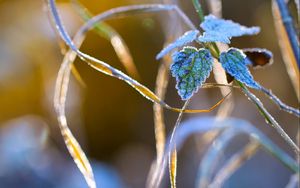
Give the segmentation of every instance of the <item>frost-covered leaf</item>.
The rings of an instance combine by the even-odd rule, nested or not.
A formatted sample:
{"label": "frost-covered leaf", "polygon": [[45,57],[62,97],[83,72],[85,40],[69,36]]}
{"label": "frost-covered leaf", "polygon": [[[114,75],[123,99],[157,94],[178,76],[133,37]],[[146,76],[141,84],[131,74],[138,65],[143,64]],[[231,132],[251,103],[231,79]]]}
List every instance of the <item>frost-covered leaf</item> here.
{"label": "frost-covered leaf", "polygon": [[230,42],[230,38],[232,38],[227,36],[229,35],[225,34],[221,34],[220,32],[216,31],[210,31],[208,32],[204,32],[202,36],[199,36],[198,40],[201,42],[206,42],[204,43],[211,42],[221,42],[227,44],[231,43]]}
{"label": "frost-covered leaf", "polygon": [[246,54],[248,61],[249,65],[253,66],[255,68],[261,67],[265,66],[270,65],[273,63],[273,56],[272,52],[266,49],[256,48],[251,48],[247,49],[242,49],[242,51]]}
{"label": "frost-covered leaf", "polygon": [[179,94],[183,100],[189,99],[198,89],[209,76],[212,69],[213,61],[212,55],[210,54],[209,50],[202,48],[198,50],[193,47],[186,47],[179,52],[175,52],[172,56],[173,60],[173,63],[170,68],[172,73],[172,76],[176,78],[176,88]]}
{"label": "frost-covered leaf", "polygon": [[245,54],[240,50],[235,48],[231,48],[226,52],[222,52],[220,56],[219,60],[226,72],[232,76],[237,80],[245,84],[250,87],[257,89],[260,89],[261,87],[253,78],[253,77],[249,71],[247,65],[247,58]]}
{"label": "frost-covered leaf", "polygon": [[172,50],[176,48],[181,47],[188,43],[192,42],[197,39],[197,34],[198,36],[199,32],[198,30],[191,30],[184,33],[184,34],[166,47],[158,54],[157,54],[156,58],[157,60],[161,58],[167,54]]}
{"label": "frost-covered leaf", "polygon": [[[245,64],[254,68],[258,68],[268,66],[272,64],[273,62],[273,56],[272,52],[266,49],[256,48],[250,48],[246,49],[242,49],[242,50],[247,57],[245,63],[247,63]],[[227,81],[229,83],[230,83],[235,79],[230,74],[226,73]]]}
{"label": "frost-covered leaf", "polygon": [[207,15],[209,16],[205,16],[205,18],[204,22],[200,25],[203,30],[205,31],[202,36],[199,36],[198,40],[201,42],[220,42],[224,43],[229,44],[232,37],[237,37],[245,35],[254,35],[258,33],[259,33],[260,29],[259,27],[246,27],[234,22],[230,20],[228,20],[220,19],[212,15]]}

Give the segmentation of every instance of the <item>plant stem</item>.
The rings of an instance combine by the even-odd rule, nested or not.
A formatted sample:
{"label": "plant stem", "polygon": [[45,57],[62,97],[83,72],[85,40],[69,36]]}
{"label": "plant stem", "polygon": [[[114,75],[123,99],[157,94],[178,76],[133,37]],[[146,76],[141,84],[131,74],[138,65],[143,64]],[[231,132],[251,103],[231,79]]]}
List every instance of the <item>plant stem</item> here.
{"label": "plant stem", "polygon": [[[292,140],[287,134],[273,117],[264,107],[260,100],[252,93],[250,92],[244,84],[238,81],[237,81],[240,86],[241,86],[242,90],[245,94],[256,106],[261,114],[269,124],[275,128],[275,129],[282,137],[293,149],[298,155],[300,152],[299,148]],[[220,51],[216,43],[211,43],[207,46],[213,54],[216,59],[218,59],[220,55]],[[196,10],[202,23],[203,19],[204,21],[203,11],[200,4],[198,0],[192,0],[194,6]],[[281,2],[281,0],[276,1]]]}
{"label": "plant stem", "polygon": [[203,22],[204,20],[204,16],[201,4],[200,5],[199,0],[192,0],[194,7],[196,11],[197,12],[200,19],[200,22]]}

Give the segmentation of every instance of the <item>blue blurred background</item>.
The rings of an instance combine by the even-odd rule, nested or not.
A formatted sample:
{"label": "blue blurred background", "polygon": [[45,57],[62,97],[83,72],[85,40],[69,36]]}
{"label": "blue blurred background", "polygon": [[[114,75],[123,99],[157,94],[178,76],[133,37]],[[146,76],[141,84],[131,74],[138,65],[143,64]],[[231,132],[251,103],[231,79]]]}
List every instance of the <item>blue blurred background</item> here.
{"label": "blue blurred background", "polygon": [[[66,149],[59,131],[52,101],[53,97],[55,80],[62,58],[57,38],[48,18],[44,1],[40,0],[0,0],[0,188],[84,188],[86,185],[83,178],[73,162]],[[81,87],[75,79],[71,79],[66,111],[70,127],[91,161],[98,186],[106,188],[125,187],[139,188],[144,186],[151,163],[155,158],[155,141],[154,136],[152,104],[123,82],[99,73],[77,59],[75,65],[86,84],[86,88]],[[252,72],[256,80],[266,87],[270,89],[286,103],[297,108],[299,104],[282,59],[275,30],[271,9],[271,0],[225,0],[223,4],[223,16],[248,26],[256,25],[261,27],[262,31],[258,36],[234,39],[231,46],[242,48],[258,47],[270,49],[274,55],[274,65]],[[107,22],[119,32],[129,47],[141,77],[141,82],[153,90],[159,63],[154,57],[162,48],[166,37],[165,26],[169,17],[167,13],[152,13],[111,20]],[[288,183],[291,172],[275,159],[263,151],[260,151],[232,176],[224,187],[231,188],[248,187],[265,188],[282,188]],[[198,165],[207,145],[199,143],[197,137],[193,137],[185,143],[185,147],[179,154],[178,177],[178,187],[193,187]],[[290,155],[295,155],[277,133],[267,124],[257,111],[254,105],[248,101],[242,93],[237,90],[234,93],[235,106],[232,116],[248,120],[264,133]],[[109,42],[91,31],[82,47],[82,51],[101,59],[124,71]],[[256,93],[290,136],[296,141],[299,119],[281,111],[262,94]],[[95,14],[121,5],[151,3],[162,3],[158,0],[116,0],[112,1],[98,0],[81,0],[82,4]],[[58,1],[59,8],[68,31],[73,35],[83,22],[68,1]],[[200,90],[191,103],[191,108],[207,108],[213,105],[221,96],[218,88],[209,90]],[[178,4],[196,25],[200,23],[190,1],[180,0]],[[168,103],[179,107],[182,103],[174,88],[175,82],[172,78],[166,98]],[[224,153],[224,160],[243,145],[245,139],[241,137],[235,139]],[[165,111],[168,132],[173,128],[177,113]],[[178,24],[178,30],[185,29],[182,24]],[[186,115],[186,119],[197,115]],[[211,75],[208,82],[214,82]],[[163,185],[168,185],[166,180]]]}

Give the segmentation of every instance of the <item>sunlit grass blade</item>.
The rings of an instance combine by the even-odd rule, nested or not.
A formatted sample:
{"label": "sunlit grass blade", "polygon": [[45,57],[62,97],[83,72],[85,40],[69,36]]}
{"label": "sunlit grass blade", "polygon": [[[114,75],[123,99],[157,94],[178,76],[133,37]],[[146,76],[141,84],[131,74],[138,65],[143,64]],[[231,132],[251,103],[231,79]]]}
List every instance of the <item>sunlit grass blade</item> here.
{"label": "sunlit grass blade", "polygon": [[170,155],[169,162],[169,166],[170,180],[171,188],[176,188],[176,184],[177,168],[177,152],[175,148],[174,150]]}
{"label": "sunlit grass blade", "polygon": [[[62,38],[61,38],[58,30],[55,30],[55,37],[60,48],[61,54],[65,55],[68,51],[68,47],[67,45]],[[71,67],[72,65],[71,69],[72,73],[81,86],[86,87],[86,85],[78,71],[74,65],[72,63]],[[47,13],[48,16],[50,21],[51,26],[54,28],[56,27],[56,23],[55,23],[54,19],[51,19],[52,15],[51,16],[51,11],[48,10]]]}
{"label": "sunlit grass blade", "polygon": [[75,59],[76,53],[70,50],[70,51],[66,53],[65,57],[59,71],[58,76],[56,82],[54,98],[54,104],[55,108],[58,118],[59,126],[66,145],[68,149],[69,153],[70,153],[79,169],[85,178],[86,181],[90,188],[95,188],[96,186],[91,166],[86,156],[78,143],[75,138],[72,134],[67,124],[65,113],[65,105],[70,75],[72,63]]}
{"label": "sunlit grass blade", "polygon": [[300,99],[300,85],[299,81],[300,79],[299,74],[299,70],[297,64],[297,60],[294,55],[293,52],[290,42],[289,42],[287,34],[284,28],[278,7],[274,1],[272,1],[272,9],[276,31],[278,38],[279,48],[280,46],[282,56],[287,70],[287,72],[293,85],[295,91],[299,101]]}
{"label": "sunlit grass blade", "polygon": [[[119,79],[124,81],[135,89],[143,96],[149,100],[153,102],[158,103],[164,107],[172,111],[181,112],[181,109],[179,108],[172,107],[167,104],[158,97],[149,89],[132,78],[125,74],[119,70],[114,68],[106,63],[91,56],[82,52],[78,48],[82,42],[78,42],[78,40],[82,41],[85,37],[85,33],[91,28],[93,28],[96,23],[104,20],[114,16],[118,16],[131,13],[139,13],[147,11],[177,10],[176,6],[166,5],[158,5],[154,4],[148,5],[141,5],[129,6],[121,7],[109,10],[99,15],[94,17],[90,20],[83,26],[79,30],[76,34],[74,38],[74,43],[71,39],[69,35],[66,31],[62,23],[57,10],[54,0],[49,0],[49,7],[56,23],[56,26],[61,36],[69,47],[84,61],[92,67],[97,70],[105,74]],[[208,109],[192,110],[188,109],[184,110],[184,113],[206,113],[210,112],[218,106],[223,102],[225,98],[223,98],[213,106]]]}
{"label": "sunlit grass blade", "polygon": [[287,3],[283,0],[272,0],[274,8],[277,5],[278,14],[277,14],[280,19],[282,20],[282,24],[286,34],[290,46],[294,57],[295,57],[298,68],[298,72],[300,68],[300,60],[299,41],[299,36],[295,29],[294,23],[293,19],[290,14]]}
{"label": "sunlit grass blade", "polygon": [[[173,150],[169,152],[169,168],[170,180],[171,186],[172,188],[176,188],[176,184],[177,166],[177,156],[176,145],[175,145]],[[183,114],[183,110],[186,109],[191,99],[188,99],[184,104],[182,108],[182,110],[179,114],[177,118],[176,122],[172,131],[171,136],[170,142],[169,144],[173,143],[173,139],[177,129],[180,124],[180,123],[182,119]]]}
{"label": "sunlit grass blade", "polygon": [[[165,151],[163,160],[161,164],[154,169],[152,174],[149,174],[149,177],[151,184],[147,186],[153,188],[158,188],[164,175],[166,167],[170,152],[174,150],[176,145],[176,150],[179,151],[182,146],[184,142],[189,136],[213,130],[221,130],[225,128],[230,128],[239,132],[249,135],[250,138],[258,142],[262,147],[265,150],[280,161],[283,164],[292,171],[299,174],[299,166],[297,162],[293,159],[286,153],[277,146],[262,133],[258,130],[251,124],[246,121],[238,119],[232,118],[226,118],[221,120],[213,117],[197,117],[184,122],[177,128],[176,132],[173,137],[172,141],[167,147]],[[171,140],[172,136],[168,139]]]}
{"label": "sunlit grass blade", "polygon": [[[128,47],[123,39],[120,35],[114,28],[107,24],[103,22],[98,22],[100,23],[95,24],[94,30],[102,37],[110,41],[121,63],[122,63],[129,75],[139,80],[140,76],[136,67],[133,60],[132,56]],[[72,0],[72,2],[75,8],[81,17],[84,21],[87,21],[93,17],[93,15],[77,0]]]}
{"label": "sunlit grass blade", "polygon": [[222,187],[227,179],[239,168],[257,152],[260,146],[256,141],[253,141],[248,144],[240,151],[232,156],[221,168],[215,176],[214,181],[213,179],[212,183],[208,186],[213,188],[216,187]]}
{"label": "sunlit grass blade", "polygon": [[91,166],[85,154],[81,148],[79,144],[72,134],[68,127],[66,126],[60,129],[69,152],[73,158],[77,166],[81,172],[82,172],[87,183],[90,188],[96,188],[96,184],[92,170]]}
{"label": "sunlit grass blade", "polygon": [[[55,99],[54,99],[56,110],[58,114],[59,118],[59,122],[61,126],[65,123],[65,128],[68,129],[65,114],[65,103],[70,73],[70,68],[77,55],[86,62],[98,69],[102,72],[108,75],[121,79],[125,81],[131,85],[139,91],[158,103],[162,103],[151,91],[120,71],[113,68],[107,64],[79,51],[78,49],[81,45],[85,37],[84,33],[89,29],[84,27],[77,34],[74,38],[75,38],[74,43],[64,28],[59,16],[54,0],[49,0],[49,8],[53,18],[56,24],[56,27],[60,34],[62,38],[71,49],[66,55],[58,75],[56,87]],[[71,137],[67,140],[65,140],[71,154],[79,168],[83,174],[86,180],[90,187],[93,187],[95,183],[94,183],[92,171],[90,167],[89,163],[81,149],[79,145],[76,141],[74,137]],[[109,11],[100,17],[99,21],[110,16],[116,11]],[[156,6],[150,5],[149,9],[154,10],[161,10],[161,5]],[[132,7],[134,12],[140,12],[140,9],[145,7],[143,6]],[[175,11],[177,10],[183,19],[184,20],[186,19],[185,15],[175,6]],[[124,13],[121,11],[128,11],[128,7],[116,9],[120,11],[120,16]],[[205,110],[205,112],[211,111],[215,107],[223,102],[224,99],[208,110],[209,111]],[[74,155],[74,147],[76,147],[76,154],[80,154],[80,155]],[[181,109],[174,108],[175,111],[181,112]],[[166,7],[165,6],[165,10],[170,10],[170,8]],[[165,104],[164,107],[172,108]],[[192,23],[188,23],[189,25],[193,27]],[[78,159],[78,156],[80,156],[81,160]],[[94,23],[92,23],[91,26],[92,27]],[[65,121],[60,121],[63,119]],[[200,110],[201,112],[204,110]]]}
{"label": "sunlit grass blade", "polygon": [[[157,163],[159,163],[162,159],[165,146],[165,128],[164,115],[162,106],[157,103],[154,103],[153,107],[154,115],[154,124],[156,143],[157,159]],[[163,62],[159,67],[158,74],[157,72],[156,85],[155,92],[157,96],[163,100],[165,97],[167,87],[169,79],[169,68],[168,68],[171,61],[171,60],[170,56],[166,56],[163,58]]]}
{"label": "sunlit grass blade", "polygon": [[71,70],[72,74],[82,87],[86,87],[86,85],[78,70],[77,69],[73,63],[71,66]]}
{"label": "sunlit grass blade", "polygon": [[[154,120],[155,139],[156,143],[156,153],[157,151],[156,159],[151,166],[153,170],[156,165],[160,164],[162,160],[165,147],[165,139],[166,141],[165,131],[164,108],[159,104],[155,103],[153,104]],[[167,89],[169,81],[169,67],[172,61],[171,56],[167,55],[162,58],[161,64],[159,66],[158,72],[156,77],[155,92],[156,95],[164,101]],[[163,29],[164,29],[166,38],[164,47],[165,46],[180,36],[184,30],[181,23],[177,21],[178,15],[172,13],[174,12],[169,12],[168,15],[169,18],[166,21],[162,20],[163,22],[167,22],[167,24],[162,24],[164,25]],[[178,4],[177,0],[163,0],[162,2],[166,4]],[[149,173],[153,172],[150,169]],[[148,179],[146,184],[148,186]]]}
{"label": "sunlit grass blade", "polygon": [[[149,172],[150,175],[155,168],[155,167],[160,164],[163,158],[164,151],[166,142],[164,113],[164,109],[161,105],[157,103],[153,103],[154,124],[154,128],[156,147],[156,160],[152,162],[151,168]],[[171,59],[170,56],[167,56],[163,57],[163,63],[160,64],[157,75],[156,80],[155,94],[160,98],[164,100],[169,80],[169,64],[171,63]],[[147,179],[146,183],[146,187],[148,185],[150,180],[148,179]]]}

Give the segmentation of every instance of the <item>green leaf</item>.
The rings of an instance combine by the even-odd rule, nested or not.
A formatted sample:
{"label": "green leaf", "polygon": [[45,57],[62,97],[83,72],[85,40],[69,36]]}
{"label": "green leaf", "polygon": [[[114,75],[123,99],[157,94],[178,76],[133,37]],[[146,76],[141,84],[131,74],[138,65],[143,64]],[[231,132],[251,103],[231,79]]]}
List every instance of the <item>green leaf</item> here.
{"label": "green leaf", "polygon": [[180,52],[176,52],[172,55],[173,63],[170,68],[172,73],[172,76],[176,78],[176,88],[179,94],[183,100],[189,99],[198,89],[205,81],[209,76],[212,69],[213,59],[211,53],[206,49],[202,48],[198,50],[193,47],[184,47]]}
{"label": "green leaf", "polygon": [[248,60],[246,56],[241,50],[235,48],[231,48],[226,52],[222,52],[220,56],[219,60],[226,72],[232,76],[237,80],[245,84],[249,87],[256,89],[260,89],[261,87],[253,78],[253,77],[248,69],[247,64],[249,64]]}

